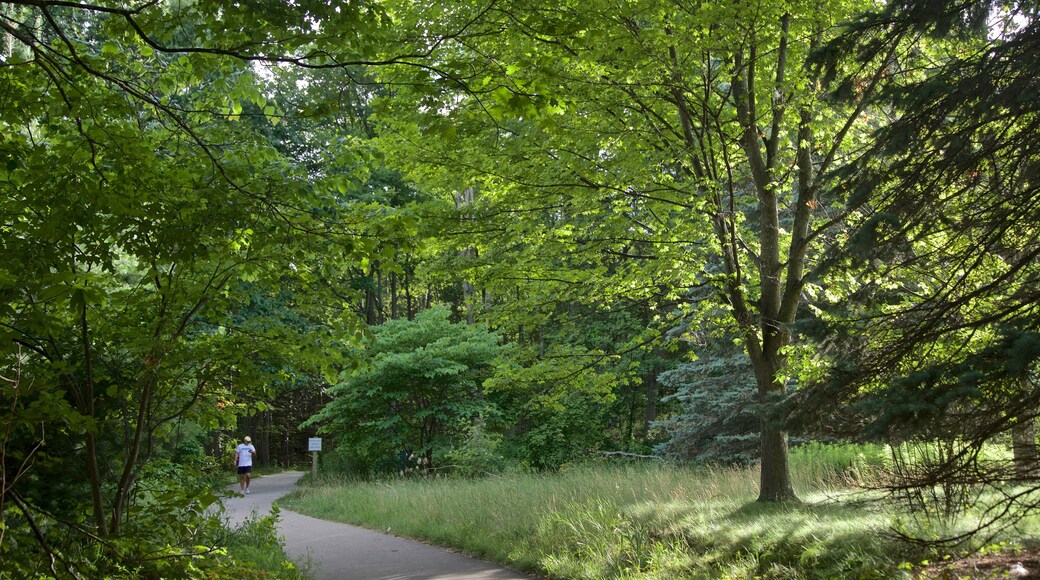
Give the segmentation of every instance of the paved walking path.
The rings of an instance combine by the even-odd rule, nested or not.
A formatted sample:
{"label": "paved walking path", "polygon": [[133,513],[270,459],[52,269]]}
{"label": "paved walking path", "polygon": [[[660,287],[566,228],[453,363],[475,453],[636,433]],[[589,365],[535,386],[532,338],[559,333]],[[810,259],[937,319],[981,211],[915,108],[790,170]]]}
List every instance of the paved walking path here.
{"label": "paved walking path", "polygon": [[[357,527],[313,518],[282,509],[280,513],[279,529],[285,539],[286,551],[291,558],[302,563],[310,562],[310,571],[315,580],[530,580],[532,577],[479,560],[410,540],[382,534]],[[231,525],[239,524],[254,511],[261,515],[269,514],[273,502],[290,492],[303,472],[285,472],[253,479],[250,495],[231,497],[225,501],[226,515]],[[231,489],[238,490],[237,484]]]}

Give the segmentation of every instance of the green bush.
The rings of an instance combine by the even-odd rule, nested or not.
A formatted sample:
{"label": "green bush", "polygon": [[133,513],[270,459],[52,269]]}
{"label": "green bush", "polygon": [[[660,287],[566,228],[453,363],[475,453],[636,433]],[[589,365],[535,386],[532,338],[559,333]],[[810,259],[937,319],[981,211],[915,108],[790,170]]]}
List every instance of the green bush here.
{"label": "green bush", "polygon": [[[4,502],[0,540],[0,578],[72,577],[117,579],[144,578],[225,578],[238,577],[303,578],[295,566],[285,558],[275,525],[277,511],[270,515],[251,519],[234,530],[225,528],[220,518],[219,499],[208,480],[196,469],[160,458],[144,465],[121,533],[100,539],[86,531],[89,522],[58,519],[35,504],[31,497]],[[46,545],[39,540],[40,535],[46,539]]]}
{"label": "green bush", "polygon": [[507,463],[501,453],[501,449],[503,438],[500,434],[489,432],[480,421],[463,427],[462,431],[465,435],[462,441],[447,449],[444,453],[445,466],[450,468],[451,472],[463,476],[472,476],[494,474],[504,470]]}
{"label": "green bush", "polygon": [[605,440],[603,432],[607,412],[607,408],[599,399],[598,395],[575,391],[562,395],[558,407],[542,407],[534,406],[524,409],[524,420],[527,424],[526,428],[505,438],[501,448],[508,465],[518,468],[531,468],[537,470],[552,470],[587,457],[590,451],[604,448]]}
{"label": "green bush", "polygon": [[279,511],[276,503],[268,515],[254,515],[229,532],[222,540],[222,553],[226,555],[223,563],[210,562],[210,566],[199,569],[213,578],[256,578],[265,577],[283,580],[302,580],[308,577],[306,571],[287,559],[284,553],[284,544],[276,527]]}
{"label": "green bush", "polygon": [[372,463],[360,457],[347,446],[339,446],[319,454],[319,469],[322,474],[344,478],[353,478],[366,477],[372,474],[373,468]]}

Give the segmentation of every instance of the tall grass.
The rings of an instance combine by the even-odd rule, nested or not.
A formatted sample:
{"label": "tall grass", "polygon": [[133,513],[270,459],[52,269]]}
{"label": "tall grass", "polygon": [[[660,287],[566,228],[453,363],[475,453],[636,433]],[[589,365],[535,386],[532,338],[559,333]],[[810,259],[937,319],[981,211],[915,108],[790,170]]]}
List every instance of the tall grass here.
{"label": "tall grass", "polygon": [[552,474],[517,473],[477,480],[435,479],[370,482],[319,481],[286,500],[285,507],[311,515],[351,523],[448,546],[520,569],[558,578],[743,578],[755,576],[785,578],[898,577],[900,563],[924,558],[885,536],[893,521],[893,513],[874,505],[855,502],[849,486],[885,460],[882,448],[815,445],[792,451],[792,474],[803,503],[757,504],[757,468],[690,468],[662,465],[583,465]]}
{"label": "tall grass", "polygon": [[255,513],[237,526],[227,531],[226,536],[222,539],[223,549],[230,557],[215,570],[199,570],[198,578],[267,578],[283,580],[302,580],[308,577],[307,566],[301,567],[289,559],[284,551],[284,543],[279,534],[276,526],[278,510],[277,505],[270,515],[259,515]]}

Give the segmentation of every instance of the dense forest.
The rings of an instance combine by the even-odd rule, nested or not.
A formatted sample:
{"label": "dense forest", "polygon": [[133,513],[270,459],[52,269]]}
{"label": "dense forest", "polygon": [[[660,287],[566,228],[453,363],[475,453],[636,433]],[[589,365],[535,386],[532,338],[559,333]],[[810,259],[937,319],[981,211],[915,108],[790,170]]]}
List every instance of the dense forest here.
{"label": "dense forest", "polygon": [[[1040,270],[1040,6],[1029,1],[678,0],[265,2],[0,0],[0,490],[0,559],[13,575],[45,566],[55,576],[166,575],[220,543],[219,522],[210,521],[213,474],[226,469],[237,439],[251,434],[262,466],[305,462],[307,437],[324,437],[323,467],[365,478],[414,469],[474,477],[509,469],[549,472],[599,456],[641,456],[690,463],[758,465],[760,502],[798,502],[788,460],[790,447],[808,442],[878,442],[893,445],[896,468],[881,487],[897,493],[951,483],[1003,489],[1004,515],[1036,507]],[[1010,461],[986,459],[991,444],[1011,449]]]}

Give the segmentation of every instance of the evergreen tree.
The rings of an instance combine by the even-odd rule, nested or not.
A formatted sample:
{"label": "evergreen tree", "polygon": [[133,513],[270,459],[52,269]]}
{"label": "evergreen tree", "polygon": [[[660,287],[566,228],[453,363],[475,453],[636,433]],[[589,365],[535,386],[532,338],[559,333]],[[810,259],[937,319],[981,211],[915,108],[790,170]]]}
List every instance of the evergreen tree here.
{"label": "evergreen tree", "polygon": [[[859,19],[819,57],[826,68],[844,58],[861,59],[895,45],[917,46],[917,66],[892,67],[877,102],[896,118],[878,131],[859,159],[831,177],[846,183],[851,199],[864,200],[852,252],[831,255],[832,273],[859,279],[858,300],[828,308],[826,330],[840,346],[831,378],[805,394],[804,401],[846,413],[841,423],[869,435],[914,440],[957,442],[958,451],[904,473],[898,488],[930,489],[939,482],[999,486],[1035,471],[1035,419],[1040,409],[1040,391],[1036,390],[1040,285],[1040,141],[1040,22],[1034,2],[893,2]],[[1018,467],[983,461],[980,454],[987,441],[1014,436]],[[857,78],[835,74],[834,87],[854,87]],[[1007,496],[1007,505],[1027,501],[1019,496]]]}

